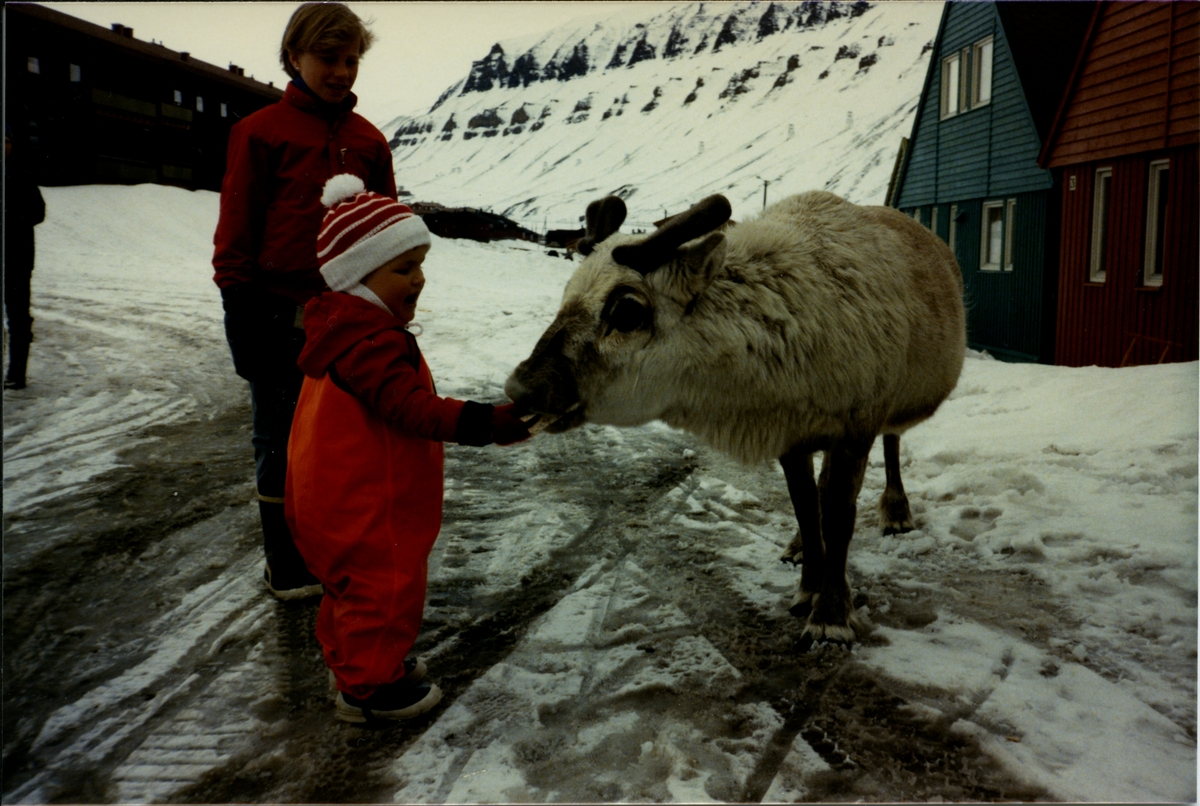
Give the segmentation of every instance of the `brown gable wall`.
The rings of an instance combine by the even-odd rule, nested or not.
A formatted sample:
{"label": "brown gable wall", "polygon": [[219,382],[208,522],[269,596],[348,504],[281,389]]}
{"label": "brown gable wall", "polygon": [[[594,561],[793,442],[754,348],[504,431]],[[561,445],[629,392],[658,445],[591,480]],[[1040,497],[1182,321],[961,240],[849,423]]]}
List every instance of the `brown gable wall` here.
{"label": "brown gable wall", "polygon": [[1063,114],[1047,165],[1051,168],[1153,150],[1200,143],[1200,3],[1178,2],[1120,2],[1106,3],[1069,103]]}

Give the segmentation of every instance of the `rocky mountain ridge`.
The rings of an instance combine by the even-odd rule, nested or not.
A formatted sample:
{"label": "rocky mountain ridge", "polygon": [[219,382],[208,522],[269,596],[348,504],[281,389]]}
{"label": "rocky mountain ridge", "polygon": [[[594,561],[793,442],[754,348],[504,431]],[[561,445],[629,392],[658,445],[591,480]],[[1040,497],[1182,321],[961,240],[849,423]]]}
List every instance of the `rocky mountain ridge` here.
{"label": "rocky mountain ridge", "polygon": [[772,184],[787,193],[822,186],[860,202],[880,203],[901,137],[908,136],[942,3],[806,2],[691,3],[668,6],[633,4],[608,18],[578,21],[541,36],[496,44],[422,116],[396,118],[382,128],[391,139],[398,182],[417,199],[494,209],[533,229],[574,222],[589,198],[611,192],[628,200],[632,219],[643,223],[709,192],[725,192],[736,205],[756,199]]}

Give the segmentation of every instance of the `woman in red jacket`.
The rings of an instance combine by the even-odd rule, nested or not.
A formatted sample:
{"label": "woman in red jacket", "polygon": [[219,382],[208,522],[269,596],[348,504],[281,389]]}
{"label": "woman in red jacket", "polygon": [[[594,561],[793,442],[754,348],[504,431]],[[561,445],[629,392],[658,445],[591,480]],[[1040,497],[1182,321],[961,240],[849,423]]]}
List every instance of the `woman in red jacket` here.
{"label": "woman in red jacket", "polygon": [[288,437],[302,378],[296,362],[303,345],[302,306],[325,289],[316,258],[316,241],[324,210],[320,200],[324,182],[335,174],[352,173],[376,194],[397,197],[390,151],[382,134],[364,118],[352,112],[358,98],[351,92],[361,59],[374,37],[355,13],[339,3],[308,3],[295,10],[284,34],[279,58],[291,78],[282,100],[239,121],[231,130],[216,233],[213,263],[224,306],[226,333],[236,372],[250,383],[257,490],[266,559],[264,575],[269,592],[284,600],[320,595],[321,588],[295,549],[283,512]]}
{"label": "woman in red jacket", "polygon": [[357,176],[337,176],[328,183],[323,200],[329,206],[317,245],[322,273],[331,289],[307,304],[303,320],[308,340],[298,362],[305,375],[291,433],[286,492],[286,512],[298,549],[325,589],[317,621],[317,636],[338,688],[337,715],[348,722],[409,718],[432,708],[440,698],[438,687],[423,682],[424,664],[406,658],[416,639],[423,616],[428,556],[442,524],[444,440],[467,445],[509,444],[530,436],[526,426],[514,415],[512,404],[498,407],[437,396],[429,370],[413,336],[407,330],[425,282],[423,262],[431,244],[427,228],[409,208],[389,198],[366,191]]}

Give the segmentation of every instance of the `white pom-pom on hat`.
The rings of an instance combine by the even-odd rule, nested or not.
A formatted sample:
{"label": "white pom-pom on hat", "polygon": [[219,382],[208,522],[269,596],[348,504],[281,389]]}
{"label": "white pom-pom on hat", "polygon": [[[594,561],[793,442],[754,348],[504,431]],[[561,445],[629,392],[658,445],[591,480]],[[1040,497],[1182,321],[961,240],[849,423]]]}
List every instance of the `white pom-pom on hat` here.
{"label": "white pom-pom on hat", "polygon": [[329,208],[366,190],[363,180],[359,177],[350,173],[344,173],[332,177],[326,182],[321,199],[323,206]]}
{"label": "white pom-pom on hat", "polygon": [[395,199],[366,189],[362,180],[352,174],[341,174],[328,180],[321,200],[327,207],[317,239],[317,258],[321,274],[332,291],[347,291],[376,269],[397,256],[415,247],[431,245],[430,233],[423,221],[411,208]]}

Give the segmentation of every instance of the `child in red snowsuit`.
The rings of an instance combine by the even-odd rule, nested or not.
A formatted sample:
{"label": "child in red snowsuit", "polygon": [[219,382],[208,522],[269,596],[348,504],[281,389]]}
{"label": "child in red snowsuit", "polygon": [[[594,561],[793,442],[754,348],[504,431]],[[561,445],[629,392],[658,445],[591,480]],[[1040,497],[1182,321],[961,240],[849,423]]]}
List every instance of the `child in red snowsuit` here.
{"label": "child in red snowsuit", "polygon": [[296,544],[309,569],[325,587],[315,631],[338,687],[337,716],[348,721],[409,718],[434,707],[442,695],[436,686],[422,681],[424,664],[406,659],[420,630],[426,589],[427,559],[441,526],[443,493],[443,441],[469,445],[510,444],[530,436],[511,404],[499,407],[439,397],[414,335],[406,330],[425,282],[422,264],[431,242],[423,221],[402,203],[366,190],[358,177],[340,174],[329,181],[321,201],[328,207],[317,243],[321,273],[331,289],[306,304],[304,315],[306,344],[298,362],[305,375],[290,435],[285,510]]}

